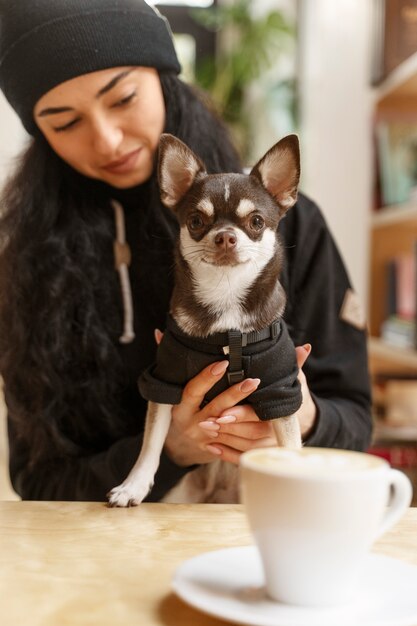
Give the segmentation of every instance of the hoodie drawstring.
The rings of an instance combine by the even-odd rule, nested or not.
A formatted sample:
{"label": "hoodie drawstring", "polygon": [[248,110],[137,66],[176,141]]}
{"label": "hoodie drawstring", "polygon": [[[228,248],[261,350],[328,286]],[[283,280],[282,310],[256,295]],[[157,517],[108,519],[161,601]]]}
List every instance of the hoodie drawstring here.
{"label": "hoodie drawstring", "polygon": [[117,201],[113,199],[111,203],[114,210],[116,231],[116,239],[114,242],[114,251],[115,267],[119,274],[122,296],[124,319],[123,333],[118,340],[123,344],[131,343],[135,337],[133,326],[133,304],[131,286],[128,268],[131,262],[131,252],[129,246],[126,241],[125,224],[124,214],[122,205]]}

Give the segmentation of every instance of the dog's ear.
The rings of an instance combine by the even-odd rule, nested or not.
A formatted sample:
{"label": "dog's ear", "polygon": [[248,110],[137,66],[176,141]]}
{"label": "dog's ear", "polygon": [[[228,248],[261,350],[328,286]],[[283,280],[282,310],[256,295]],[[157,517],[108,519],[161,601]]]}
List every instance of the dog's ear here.
{"label": "dog's ear", "polygon": [[260,160],[253,168],[250,174],[258,178],[262,184],[278,203],[280,207],[282,215],[295,204],[297,197],[297,191],[300,175],[300,158],[299,141],[297,135],[290,135],[285,137],[272,147]]}
{"label": "dog's ear", "polygon": [[161,135],[159,147],[158,178],[162,201],[166,206],[171,208],[175,207],[191,186],[195,180],[198,174],[206,173],[205,167],[201,160],[181,141],[172,135],[166,133]]}

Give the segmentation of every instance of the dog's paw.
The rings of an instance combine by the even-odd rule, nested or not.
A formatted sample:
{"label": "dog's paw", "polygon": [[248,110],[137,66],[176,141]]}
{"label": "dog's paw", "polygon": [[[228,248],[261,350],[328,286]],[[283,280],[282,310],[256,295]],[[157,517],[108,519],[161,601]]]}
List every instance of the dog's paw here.
{"label": "dog's paw", "polygon": [[122,484],[112,489],[107,495],[110,507],[132,507],[140,504],[146,496],[152,486],[153,485],[134,485],[131,483],[122,483]]}

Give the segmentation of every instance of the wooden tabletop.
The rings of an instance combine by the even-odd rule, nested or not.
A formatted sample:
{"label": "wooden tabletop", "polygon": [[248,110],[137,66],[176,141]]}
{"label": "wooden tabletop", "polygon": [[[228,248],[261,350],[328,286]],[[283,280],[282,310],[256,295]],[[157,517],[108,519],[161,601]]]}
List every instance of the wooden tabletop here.
{"label": "wooden tabletop", "polygon": [[[112,509],[97,503],[0,502],[0,625],[5,626],[143,626],[221,626],[227,623],[205,615],[187,606],[170,591],[171,578],[176,568],[183,560],[202,552],[230,546],[248,545],[251,541],[242,507],[238,505],[186,505],[146,504],[130,509]],[[374,546],[378,552],[417,564],[417,508],[408,510],[404,518]]]}

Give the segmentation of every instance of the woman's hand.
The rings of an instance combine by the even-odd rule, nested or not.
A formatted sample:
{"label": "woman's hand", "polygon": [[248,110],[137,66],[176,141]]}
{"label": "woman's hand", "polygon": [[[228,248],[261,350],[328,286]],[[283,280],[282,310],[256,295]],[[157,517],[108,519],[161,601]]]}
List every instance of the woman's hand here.
{"label": "woman's hand", "polygon": [[168,455],[177,465],[184,466],[208,463],[223,453],[209,444],[217,437],[218,433],[210,428],[202,428],[200,424],[212,424],[216,427],[215,420],[233,407],[239,402],[243,400],[258,387],[260,379],[247,379],[230,387],[216,397],[202,409],[200,407],[206,394],[223,376],[228,366],[228,361],[221,361],[210,365],[188,382],[184,389],[180,404],[174,406],[172,410],[172,421],[165,444],[165,450]]}
{"label": "woman's hand", "polygon": [[[251,406],[236,404],[254,392],[260,383],[259,379],[247,379],[230,387],[215,398],[202,409],[200,407],[206,394],[224,374],[228,365],[228,361],[220,361],[209,366],[188,382],[184,389],[181,403],[172,408],[172,420],[165,444],[165,451],[176,464],[183,466],[208,463],[217,458],[237,464],[241,453],[251,448],[272,446],[276,445],[276,439],[271,422],[261,422]],[[311,346],[307,344],[296,348],[296,354],[303,399],[302,405],[296,415],[299,420],[302,436],[306,437],[313,427],[316,416],[316,407],[312,399],[302,368],[311,351]],[[156,329],[155,337],[157,344],[161,341],[162,333]]]}
{"label": "woman's hand", "polygon": [[[260,421],[250,405],[238,405],[224,411],[218,419],[212,416],[204,422],[200,422],[199,426],[213,437],[213,441],[206,445],[206,449],[213,453],[217,458],[237,464],[241,453],[252,448],[265,447],[276,445],[276,439],[272,425],[270,421]],[[298,376],[301,386],[303,401],[301,406],[296,415],[299,421],[302,437],[308,436],[314,426],[317,413],[317,409],[311,396],[302,368],[311,351],[311,346],[307,344],[296,348],[297,363],[300,371]]]}

